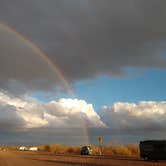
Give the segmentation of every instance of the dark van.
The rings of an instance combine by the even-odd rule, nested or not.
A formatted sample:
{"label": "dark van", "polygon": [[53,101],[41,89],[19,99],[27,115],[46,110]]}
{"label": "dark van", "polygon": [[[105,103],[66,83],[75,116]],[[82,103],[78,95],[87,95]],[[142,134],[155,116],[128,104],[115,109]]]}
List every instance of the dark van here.
{"label": "dark van", "polygon": [[83,155],[92,155],[92,150],[90,146],[83,146],[81,149],[80,154]]}
{"label": "dark van", "polygon": [[140,157],[144,158],[145,161],[153,160],[157,161],[160,160],[166,160],[166,140],[148,140],[144,141],[141,141],[139,145],[140,151]]}

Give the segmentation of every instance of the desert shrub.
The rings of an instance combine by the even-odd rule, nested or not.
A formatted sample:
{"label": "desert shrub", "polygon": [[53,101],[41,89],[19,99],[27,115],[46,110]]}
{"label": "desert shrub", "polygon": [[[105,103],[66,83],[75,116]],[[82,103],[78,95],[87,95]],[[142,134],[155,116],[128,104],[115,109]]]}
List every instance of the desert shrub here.
{"label": "desert shrub", "polygon": [[72,147],[68,147],[66,151],[66,152],[70,154],[74,154],[74,148]]}
{"label": "desert shrub", "polygon": [[[102,147],[102,151],[103,155],[122,156],[139,156],[139,149],[138,145],[130,144],[126,145],[116,144],[111,144],[108,146],[104,146]],[[58,154],[80,154],[81,146],[67,146],[59,144],[56,144],[52,145],[42,145],[37,147],[42,151]],[[98,146],[90,145],[92,149],[93,155],[98,155],[100,151],[100,148]],[[12,151],[19,147],[11,146],[7,148],[10,148]]]}
{"label": "desert shrub", "polygon": [[79,155],[80,153],[81,147],[79,146],[75,146],[74,148],[73,146],[73,151],[74,149],[73,154],[75,154]]}
{"label": "desert shrub", "polygon": [[44,149],[42,149],[46,152],[50,152],[51,150],[51,149],[50,145],[44,145]]}
{"label": "desert shrub", "polygon": [[131,156],[132,154],[130,150],[125,146],[121,145],[111,145],[107,148],[105,148],[105,152],[106,154],[110,153],[110,155],[116,155],[127,156]]}
{"label": "desert shrub", "polygon": [[139,149],[138,145],[132,144],[128,144],[127,147],[131,152],[132,155],[135,156],[139,156],[139,152],[140,154]]}
{"label": "desert shrub", "polygon": [[95,155],[99,154],[99,150],[98,146],[90,145],[91,146],[93,155]]}
{"label": "desert shrub", "polygon": [[53,145],[51,149],[52,152],[58,154],[65,154],[67,150],[67,146],[61,145],[59,144],[55,144],[57,145]]}
{"label": "desert shrub", "polygon": [[113,153],[112,148],[108,147],[103,147],[103,154],[106,155],[113,155]]}

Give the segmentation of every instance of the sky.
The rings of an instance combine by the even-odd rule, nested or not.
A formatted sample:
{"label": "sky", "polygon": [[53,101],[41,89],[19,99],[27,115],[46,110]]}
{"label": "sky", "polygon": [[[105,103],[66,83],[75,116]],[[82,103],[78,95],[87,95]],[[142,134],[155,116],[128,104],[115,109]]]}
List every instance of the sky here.
{"label": "sky", "polygon": [[117,140],[124,143],[137,143],[143,139],[165,139],[166,115],[166,26],[165,18],[166,14],[165,8],[166,2],[161,0],[125,0],[127,1],[119,0],[47,0],[15,0],[11,1],[7,0],[0,0],[0,132],[0,144],[24,144],[47,143],[78,144],[87,144],[92,143],[97,144],[97,137],[103,135],[106,144]]}

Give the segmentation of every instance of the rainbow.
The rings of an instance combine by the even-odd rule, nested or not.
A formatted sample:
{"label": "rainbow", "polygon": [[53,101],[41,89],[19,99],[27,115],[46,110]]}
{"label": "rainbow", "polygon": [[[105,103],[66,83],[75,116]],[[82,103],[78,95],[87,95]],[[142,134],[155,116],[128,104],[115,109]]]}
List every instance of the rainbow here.
{"label": "rainbow", "polygon": [[[1,21],[0,22],[0,27],[1,27],[10,32],[14,34],[18,39],[23,41],[38,54],[36,55],[40,56],[48,65],[56,74],[55,78],[57,75],[59,78],[63,83],[67,91],[73,96],[74,94],[73,88],[72,87],[68,82],[62,71],[60,69],[57,64],[53,63],[49,58],[48,54],[47,54],[37,45],[31,40],[21,33],[17,31],[17,30],[5,23]],[[85,118],[81,118],[81,122],[83,127],[83,131],[85,140],[84,144],[89,145],[90,143],[89,137],[89,133],[88,129],[87,124],[84,119]]]}
{"label": "rainbow", "polygon": [[37,54],[38,55],[43,59],[44,59],[44,60],[53,71],[55,71],[55,72],[59,78],[63,83],[67,91],[71,94],[73,94],[73,89],[69,83],[68,82],[61,70],[59,68],[57,64],[55,64],[50,60],[48,55],[38,46],[31,40],[21,33],[17,31],[12,27],[5,23],[1,22],[0,21],[0,26],[1,26],[10,32],[14,33],[18,39],[22,40],[32,48]]}

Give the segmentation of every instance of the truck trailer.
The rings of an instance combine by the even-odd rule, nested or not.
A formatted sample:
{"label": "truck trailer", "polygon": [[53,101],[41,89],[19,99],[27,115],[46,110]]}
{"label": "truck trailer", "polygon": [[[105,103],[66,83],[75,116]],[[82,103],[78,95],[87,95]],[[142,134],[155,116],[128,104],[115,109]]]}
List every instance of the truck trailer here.
{"label": "truck trailer", "polygon": [[140,157],[141,157],[146,161],[153,160],[157,161],[160,160],[166,160],[166,140],[144,140],[146,141],[141,141],[139,145],[140,151]]}

